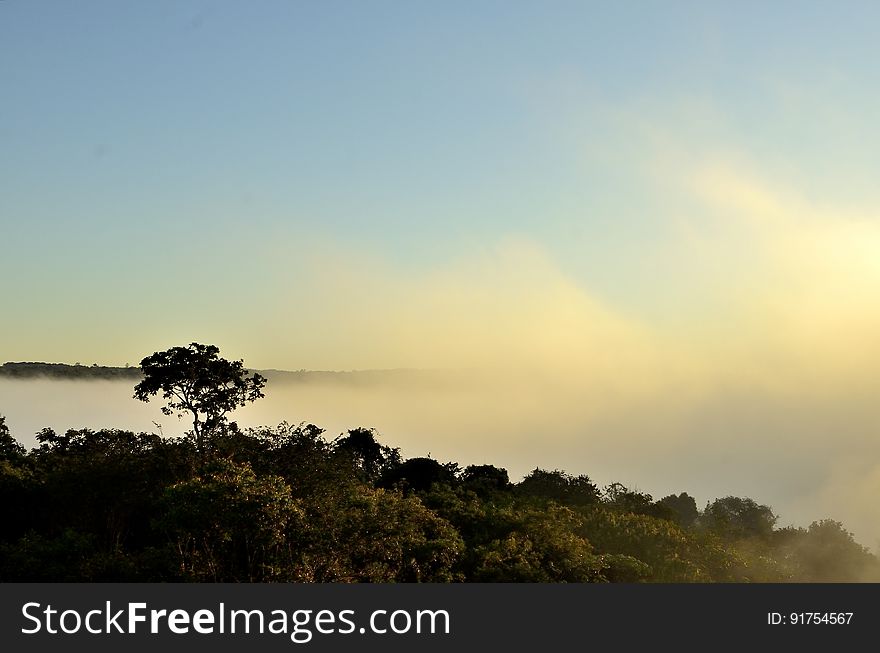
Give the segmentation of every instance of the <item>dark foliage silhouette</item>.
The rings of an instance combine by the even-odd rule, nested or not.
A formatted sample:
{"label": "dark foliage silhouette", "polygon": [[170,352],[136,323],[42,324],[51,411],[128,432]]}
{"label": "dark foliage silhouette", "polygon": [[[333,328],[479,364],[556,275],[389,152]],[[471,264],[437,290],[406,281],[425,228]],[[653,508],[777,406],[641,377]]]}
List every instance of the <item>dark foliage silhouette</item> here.
{"label": "dark foliage silhouette", "polygon": [[193,420],[193,431],[199,451],[204,451],[205,438],[216,433],[226,422],[227,413],[265,396],[261,393],[267,379],[257,373],[250,374],[243,368],[243,361],[229,361],[219,357],[219,350],[216,346],[193,343],[186,347],[175,347],[144,358],[140,364],[144,377],[135,387],[133,397],[147,403],[151,397],[161,392],[167,403],[161,410],[167,415],[190,413]]}

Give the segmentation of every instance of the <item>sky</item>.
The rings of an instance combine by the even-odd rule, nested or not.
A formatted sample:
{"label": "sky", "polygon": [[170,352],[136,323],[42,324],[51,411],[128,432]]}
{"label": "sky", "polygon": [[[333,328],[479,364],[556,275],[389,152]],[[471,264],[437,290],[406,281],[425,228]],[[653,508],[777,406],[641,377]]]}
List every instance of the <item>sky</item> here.
{"label": "sky", "polygon": [[[498,270],[516,249],[529,249],[569,283],[612,310],[655,328],[691,330],[726,323],[734,301],[766,283],[765,268],[776,263],[772,233],[756,223],[750,200],[762,194],[779,202],[797,232],[804,205],[848,229],[836,214],[862,216],[873,226],[878,129],[873,3],[547,3],[259,2],[7,2],[0,4],[0,137],[0,216],[3,234],[1,343],[6,359],[133,364],[155,349],[193,340],[215,341],[260,367],[355,368],[438,364],[432,357],[346,343],[375,306],[383,311],[389,293],[418,294],[441,278],[482,274],[482,267]],[[496,280],[515,289],[517,278]]]}
{"label": "sky", "polygon": [[765,455],[798,479],[778,496],[808,496],[815,506],[859,505],[845,514],[864,526],[878,521],[867,503],[880,489],[877,401],[880,312],[880,133],[876,2],[775,2],[152,2],[4,0],[0,13],[0,359],[123,365],[170,346],[206,341],[255,368],[357,369],[416,368],[464,370],[493,390],[479,404],[486,415],[535,425],[553,415],[561,457],[574,440],[596,434],[662,455],[663,447],[709,446],[736,452],[722,463],[729,474],[773,476],[755,462]]}

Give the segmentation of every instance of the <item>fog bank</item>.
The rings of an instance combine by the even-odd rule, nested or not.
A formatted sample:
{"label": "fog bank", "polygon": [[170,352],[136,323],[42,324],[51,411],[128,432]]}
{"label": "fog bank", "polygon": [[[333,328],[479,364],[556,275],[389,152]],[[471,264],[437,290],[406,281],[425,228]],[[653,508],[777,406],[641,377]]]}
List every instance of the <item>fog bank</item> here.
{"label": "fog bank", "polygon": [[[282,421],[314,423],[326,429],[329,438],[356,426],[376,427],[384,443],[400,447],[404,456],[426,456],[468,464],[492,463],[507,468],[515,480],[537,466],[588,474],[602,485],[616,480],[659,496],[687,490],[701,504],[729,494],[747,496],[772,506],[781,516],[780,524],[806,525],[826,516],[843,521],[861,542],[873,548],[879,535],[873,497],[880,488],[880,475],[875,461],[880,459],[880,444],[864,431],[856,397],[849,406],[745,390],[706,393],[685,403],[666,401],[663,396],[647,394],[627,398],[623,409],[610,394],[596,401],[572,391],[561,391],[551,380],[473,372],[372,375],[353,383],[350,377],[327,376],[305,381],[270,377],[265,399],[232,414],[241,426],[272,425]],[[0,380],[0,409],[14,435],[29,447],[35,444],[34,433],[46,426],[56,429],[113,427],[157,432],[156,421],[165,435],[180,435],[189,424],[161,414],[159,402],[144,404],[131,399],[131,383],[102,381]]]}

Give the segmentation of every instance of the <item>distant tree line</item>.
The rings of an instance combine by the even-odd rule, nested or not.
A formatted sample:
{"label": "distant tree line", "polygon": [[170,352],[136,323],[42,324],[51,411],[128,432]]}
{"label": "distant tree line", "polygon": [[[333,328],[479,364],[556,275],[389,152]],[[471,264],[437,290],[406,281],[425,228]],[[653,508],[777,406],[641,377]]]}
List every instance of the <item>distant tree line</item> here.
{"label": "distant tree line", "polygon": [[[46,378],[56,380],[139,380],[143,375],[141,368],[136,366],[115,367],[110,366],[74,364],[35,362],[7,362],[0,365],[0,378],[23,379]],[[293,371],[272,369],[259,371],[264,375],[280,381],[295,382],[331,382],[339,384],[360,385],[373,385],[377,383],[406,383],[430,381],[437,382],[437,374],[429,370],[392,369],[343,371],[325,371],[301,369]]]}
{"label": "distant tree line", "polygon": [[144,358],[135,397],[145,400],[162,393],[169,411],[194,411],[201,429],[178,439],[114,429],[39,432],[36,447],[28,452],[14,439],[0,416],[0,581],[376,582],[847,582],[880,580],[880,562],[838,522],[824,519],[805,528],[778,528],[773,510],[746,497],[722,497],[700,509],[685,491],[658,499],[615,482],[601,489],[587,476],[537,468],[516,484],[504,469],[490,465],[461,465],[422,457],[403,459],[398,449],[382,444],[373,429],[355,428],[331,440],[316,425],[304,424],[242,430],[222,411],[258,398],[264,379],[218,357],[216,347],[193,344]]}
{"label": "distant tree line", "polygon": [[0,377],[19,379],[35,378],[44,377],[54,379],[85,380],[131,380],[140,378],[142,374],[140,367],[109,367],[93,364],[89,366],[78,364],[72,365],[60,363],[26,362],[8,362],[0,366]]}

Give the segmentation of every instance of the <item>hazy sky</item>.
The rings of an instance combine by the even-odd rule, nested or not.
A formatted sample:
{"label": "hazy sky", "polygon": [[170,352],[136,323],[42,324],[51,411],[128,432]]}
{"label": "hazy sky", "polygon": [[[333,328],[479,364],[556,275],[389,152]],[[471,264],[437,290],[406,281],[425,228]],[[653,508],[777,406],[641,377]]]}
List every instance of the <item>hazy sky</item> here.
{"label": "hazy sky", "polygon": [[[449,319],[453,333],[468,332],[472,322],[455,313],[476,312],[476,324],[494,332],[540,309],[560,285],[630,322],[695,338],[711,330],[751,326],[753,313],[789,295],[786,283],[812,285],[823,255],[839,255],[831,273],[855,263],[823,233],[830,229],[872,266],[877,258],[878,87],[875,3],[499,2],[52,2],[9,0],[0,3],[0,216],[2,223],[0,359],[122,364],[164,347],[195,340],[210,342],[258,367],[343,368],[453,364],[435,337]],[[805,221],[817,230],[806,271],[789,261],[789,231],[800,237]],[[765,229],[763,210],[775,202],[774,223]]]}
{"label": "hazy sky", "polygon": [[[753,495],[798,518],[842,517],[872,544],[880,537],[876,498],[880,493],[880,337],[880,41],[876,37],[880,4],[849,2],[128,2],[4,0],[0,13],[0,359],[133,365],[150,352],[194,341],[218,344],[224,354],[257,368],[328,369],[419,367],[469,370],[454,391],[346,397],[343,403],[315,395],[324,416],[344,413],[390,434],[392,445],[423,432],[450,448],[437,454],[469,463],[465,450],[520,471],[531,462],[651,485],[646,489]],[[16,424],[31,424],[12,407],[0,405]],[[507,445],[541,456],[504,457]],[[290,419],[310,418],[308,401]]]}

